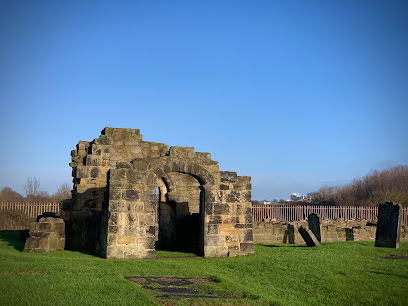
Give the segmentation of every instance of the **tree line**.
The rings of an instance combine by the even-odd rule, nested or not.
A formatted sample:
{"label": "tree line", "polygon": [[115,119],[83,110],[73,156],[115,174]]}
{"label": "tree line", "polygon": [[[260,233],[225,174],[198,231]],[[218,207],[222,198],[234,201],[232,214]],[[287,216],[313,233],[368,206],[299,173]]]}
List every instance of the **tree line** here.
{"label": "tree line", "polygon": [[71,188],[65,183],[60,186],[55,193],[51,194],[46,191],[40,189],[40,181],[35,177],[33,178],[29,177],[24,187],[24,195],[20,194],[9,187],[3,187],[0,191],[0,202],[25,202],[29,203],[42,202],[60,202],[66,199],[71,199]]}
{"label": "tree line", "polygon": [[318,191],[307,194],[313,198],[313,204],[330,205],[355,206],[374,206],[389,201],[395,202],[403,206],[408,207],[408,166],[398,166],[381,171],[373,170],[363,178],[353,180],[352,183],[341,186],[323,186]]}

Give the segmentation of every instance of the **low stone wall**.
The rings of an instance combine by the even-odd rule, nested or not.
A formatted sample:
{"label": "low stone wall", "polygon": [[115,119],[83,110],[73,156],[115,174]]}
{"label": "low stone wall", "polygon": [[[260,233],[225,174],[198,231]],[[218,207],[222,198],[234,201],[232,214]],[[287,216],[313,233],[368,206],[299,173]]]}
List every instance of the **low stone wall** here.
{"label": "low stone wall", "polygon": [[[338,219],[336,220],[322,220],[321,232],[322,238],[322,242],[351,241],[375,241],[376,229],[376,222],[365,220],[352,220],[346,221]],[[289,244],[305,244],[298,230],[300,226],[308,226],[307,221],[281,222],[276,222],[272,221],[270,222],[253,223],[253,228],[254,242],[260,244],[280,244],[284,243]],[[402,224],[401,229],[400,241],[408,241],[408,226]]]}

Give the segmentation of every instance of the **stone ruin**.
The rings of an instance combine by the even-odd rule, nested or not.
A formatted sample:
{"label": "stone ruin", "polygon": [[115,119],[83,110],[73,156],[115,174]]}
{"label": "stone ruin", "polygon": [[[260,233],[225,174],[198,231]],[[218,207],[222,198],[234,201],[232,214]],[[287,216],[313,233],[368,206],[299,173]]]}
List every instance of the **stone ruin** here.
{"label": "stone ruin", "polygon": [[190,252],[206,257],[216,257],[233,256],[254,253],[251,204],[251,178],[247,176],[239,176],[234,172],[220,171],[217,161],[212,160],[210,153],[195,152],[193,147],[169,147],[165,144],[143,141],[139,129],[107,128],[102,130],[101,136],[91,141],[79,141],[76,149],[71,152],[72,159],[71,165],[74,186],[71,200],[65,203],[61,215],[66,223],[66,248],[73,250],[89,250],[102,257],[113,258],[154,258],[156,248],[161,249]]}
{"label": "stone ruin", "polygon": [[59,251],[64,250],[65,244],[65,225],[63,219],[55,217],[55,213],[54,216],[39,216],[38,221],[30,223],[29,234],[30,237],[26,240],[25,245],[23,252],[28,253],[39,253],[46,252]]}

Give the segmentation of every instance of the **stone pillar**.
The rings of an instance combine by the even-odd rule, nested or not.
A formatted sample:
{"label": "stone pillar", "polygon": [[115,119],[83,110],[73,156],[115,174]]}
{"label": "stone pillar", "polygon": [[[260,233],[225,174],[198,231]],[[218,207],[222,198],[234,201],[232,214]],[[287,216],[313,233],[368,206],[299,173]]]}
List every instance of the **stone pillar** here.
{"label": "stone pillar", "polygon": [[107,225],[107,245],[106,258],[123,258],[130,259],[151,258],[155,258],[155,230],[156,226],[155,213],[156,209],[155,202],[155,190],[156,186],[149,186],[143,184],[137,171],[126,169],[112,169],[110,172],[109,195],[109,202],[108,209],[110,216]]}
{"label": "stone pillar", "polygon": [[379,205],[378,210],[378,218],[377,229],[376,234],[375,247],[381,247],[398,248],[399,246],[402,208],[401,205],[391,202],[387,202]]}

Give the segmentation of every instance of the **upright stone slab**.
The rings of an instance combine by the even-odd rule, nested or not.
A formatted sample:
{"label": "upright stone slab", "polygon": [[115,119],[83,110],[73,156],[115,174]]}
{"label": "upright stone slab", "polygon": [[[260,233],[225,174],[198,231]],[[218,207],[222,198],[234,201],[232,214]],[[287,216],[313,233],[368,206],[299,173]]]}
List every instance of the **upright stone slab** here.
{"label": "upright stone slab", "polygon": [[321,240],[321,219],[319,215],[315,213],[313,213],[308,216],[308,224],[309,228],[313,233],[316,238],[319,242],[320,244]]}
{"label": "upright stone slab", "polygon": [[402,209],[401,205],[391,202],[387,202],[384,204],[380,204],[378,208],[378,216],[377,229],[376,234],[375,247],[381,247],[398,248],[399,246],[400,235],[401,219]]}
{"label": "upright stone slab", "polygon": [[302,226],[300,226],[299,231],[300,234],[304,240],[308,247],[310,247],[319,246],[320,244],[311,230],[306,228]]}

